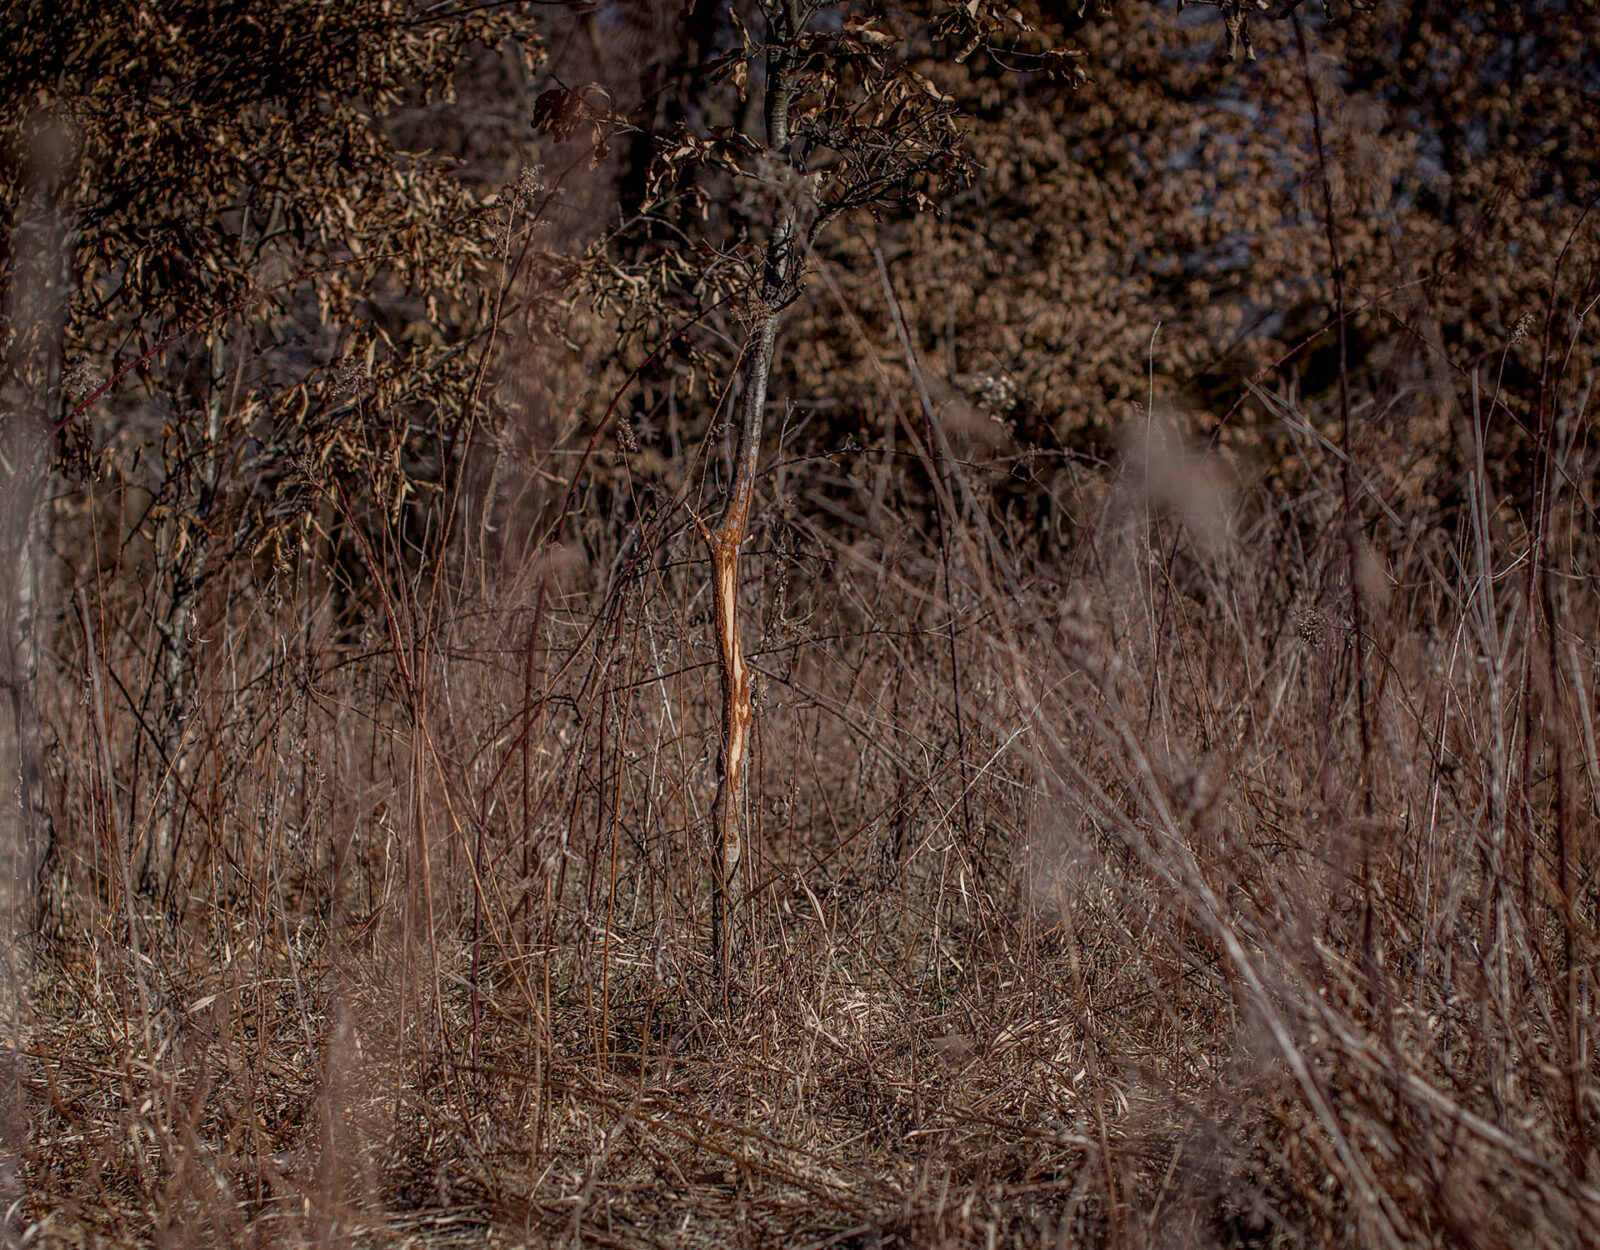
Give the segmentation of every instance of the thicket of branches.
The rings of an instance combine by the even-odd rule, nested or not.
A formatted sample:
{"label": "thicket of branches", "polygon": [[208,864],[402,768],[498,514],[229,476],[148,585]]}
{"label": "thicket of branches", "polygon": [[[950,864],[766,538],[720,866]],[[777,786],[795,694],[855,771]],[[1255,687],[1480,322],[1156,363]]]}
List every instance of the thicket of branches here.
{"label": "thicket of branches", "polygon": [[1600,1091],[1595,1056],[1600,790],[1593,388],[1600,286],[1598,12],[1594,5],[1038,6],[990,3],[445,4],[98,0],[7,9],[0,87],[0,354],[5,814],[4,1230],[18,1244],[1407,1245],[1590,1245],[1600,1239]]}

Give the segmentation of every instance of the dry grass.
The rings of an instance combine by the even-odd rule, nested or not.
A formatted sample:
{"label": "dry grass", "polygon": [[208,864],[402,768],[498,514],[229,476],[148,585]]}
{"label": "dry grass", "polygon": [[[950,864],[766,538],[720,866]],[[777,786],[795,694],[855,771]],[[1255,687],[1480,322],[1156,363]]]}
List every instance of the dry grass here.
{"label": "dry grass", "polygon": [[[1595,1171],[1595,553],[1588,488],[1595,466],[1573,395],[1555,396],[1534,532],[1476,471],[1459,506],[1399,513],[1403,459],[1352,451],[1363,535],[1353,563],[1365,637],[1355,636],[1337,451],[1316,412],[1262,390],[1269,430],[1299,475],[1209,474],[1179,436],[1136,427],[1120,470],[1065,469],[1080,535],[1068,559],[1037,563],[988,498],[1005,450],[948,462],[948,576],[913,463],[871,515],[773,505],[760,520],[749,599],[761,689],[754,823],[730,980],[719,984],[706,953],[714,685],[704,564],[682,516],[590,529],[564,559],[476,534],[455,566],[408,568],[401,524],[347,516],[329,528],[338,558],[212,586],[196,615],[193,706],[171,765],[124,695],[159,663],[114,560],[67,614],[40,684],[50,835],[18,1073],[28,1125],[12,1228],[28,1244],[1167,1245],[1584,1245],[1600,1237]],[[810,466],[812,484],[874,467],[866,452]],[[174,821],[175,867],[151,860],[161,821]],[[1509,418],[1480,395],[1477,429]]]}
{"label": "dry grass", "polygon": [[[1549,173],[1586,151],[1580,75],[1516,74],[1538,126],[1463,165],[1459,185],[1394,181],[1388,208],[1344,202],[1351,168],[1435,160],[1416,135],[1510,108],[1476,76],[1522,28],[1485,26],[1431,112],[1379,126],[1355,106],[1289,153],[1320,80],[1307,57],[1271,79],[1272,108],[1189,130],[1192,101],[1149,67],[1168,53],[1139,8],[1088,36],[1135,84],[1127,106],[1039,105],[1041,83],[973,123],[988,182],[938,219],[886,222],[819,243],[810,295],[787,313],[742,592],[758,715],[728,976],[709,955],[718,691],[701,517],[714,518],[730,451],[704,382],[738,374],[738,320],[711,299],[739,268],[710,233],[653,277],[655,235],[624,265],[592,242],[618,201],[591,138],[541,152],[566,190],[559,243],[536,255],[532,172],[463,245],[454,196],[395,176],[333,252],[369,255],[414,212],[431,222],[402,281],[344,275],[223,332],[170,336],[133,368],[123,350],[158,307],[65,334],[71,294],[35,273],[6,297],[35,320],[9,347],[1,437],[2,768],[19,801],[1,806],[0,1239],[8,1246],[1458,1246],[1600,1245],[1600,1109],[1595,972],[1600,943],[1600,578],[1593,423],[1594,223],[1559,177],[1490,231],[1523,162]],[[519,98],[543,84],[484,39],[476,124],[421,109],[396,122],[491,168],[481,192],[528,155]],[[679,36],[677,7],[641,8],[635,50],[621,22],[562,25],[558,80],[633,73]],[[1227,268],[1186,273],[1158,348],[1149,260],[1195,258],[1244,227],[1268,257],[1232,295]],[[111,359],[130,379],[44,476],[24,456]],[[233,187],[204,178],[186,213],[242,258],[253,218],[223,230]],[[1329,327],[1297,339],[1347,279],[1360,353],[1333,376]],[[151,126],[106,55],[107,151]],[[45,198],[16,255],[56,258],[77,226]],[[1168,377],[1240,403],[1192,422],[1160,415]],[[382,353],[340,327],[367,297],[396,334]],[[1406,84],[1468,42],[1418,19],[1433,53],[1392,70]],[[1206,128],[1259,149],[1177,160]],[[694,333],[651,342],[681,296],[696,306]],[[906,323],[873,247],[899,254]],[[1323,229],[1349,253],[1335,284],[1322,272]],[[443,44],[404,42],[424,70]]]}

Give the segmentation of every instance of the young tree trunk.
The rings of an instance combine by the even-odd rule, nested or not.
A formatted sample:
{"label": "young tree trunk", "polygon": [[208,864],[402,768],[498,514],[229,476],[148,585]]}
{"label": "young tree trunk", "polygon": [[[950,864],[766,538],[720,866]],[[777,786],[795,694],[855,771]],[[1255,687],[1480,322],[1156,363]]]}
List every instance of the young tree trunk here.
{"label": "young tree trunk", "polygon": [[[793,295],[798,275],[795,205],[786,188],[778,187],[761,283],[752,320],[731,479],[721,520],[715,530],[705,534],[713,562],[714,625],[721,685],[721,726],[717,791],[713,809],[712,955],[719,975],[726,977],[730,953],[731,899],[743,853],[747,761],[752,715],[748,674],[740,640],[738,607],[739,559],[755,489],[764,414],[780,309]],[[794,41],[804,23],[797,4],[773,5],[767,84],[766,119],[768,153],[786,163],[789,158],[789,109],[795,89]]]}
{"label": "young tree trunk", "polygon": [[[38,600],[53,580],[46,564],[53,511],[47,503],[47,473],[32,460],[38,444],[64,411],[62,363],[72,281],[70,241],[73,224],[64,205],[68,147],[65,132],[51,123],[42,127],[10,221],[0,217],[0,252],[12,258],[0,319],[12,332],[0,351],[0,633],[0,945],[0,1133],[0,1200],[14,1212],[28,1190],[20,1165],[28,1145],[31,1110],[20,1060],[29,1037],[28,987],[33,971],[34,938],[44,913],[45,892],[37,872],[50,840],[41,712],[35,697],[39,676],[41,616],[49,612]],[[0,1215],[0,1238],[8,1245],[22,1242],[24,1221]]]}

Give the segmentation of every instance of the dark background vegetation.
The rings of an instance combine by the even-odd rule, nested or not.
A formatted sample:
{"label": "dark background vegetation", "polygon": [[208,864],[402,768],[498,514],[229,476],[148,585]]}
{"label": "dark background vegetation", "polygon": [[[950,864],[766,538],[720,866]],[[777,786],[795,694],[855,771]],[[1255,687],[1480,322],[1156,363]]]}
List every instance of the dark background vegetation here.
{"label": "dark background vegetation", "polygon": [[[758,2],[427,3],[422,0],[15,0],[0,17],[0,537],[4,1059],[0,1061],[0,1235],[13,1245],[1574,1246],[1600,1244],[1600,930],[1595,378],[1600,292],[1600,11],[1593,2],[1065,6],[926,1],[826,8],[789,36]],[[739,595],[755,714],[744,855],[729,886],[726,958],[710,945],[720,706],[706,542],[730,479],[753,326],[779,325]],[[791,149],[767,152],[763,96],[782,55],[805,76]],[[800,224],[804,281],[762,304],[764,251],[784,211]]]}

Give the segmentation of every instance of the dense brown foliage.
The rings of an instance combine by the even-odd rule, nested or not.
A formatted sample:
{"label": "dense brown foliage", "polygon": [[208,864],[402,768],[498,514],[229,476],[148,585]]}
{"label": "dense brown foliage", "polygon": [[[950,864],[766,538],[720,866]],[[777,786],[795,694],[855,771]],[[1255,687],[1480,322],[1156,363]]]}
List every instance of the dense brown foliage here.
{"label": "dense brown foliage", "polygon": [[[1118,5],[531,3],[97,1],[9,6],[0,74],[0,593],[4,600],[4,1022],[0,1173],[6,1244],[1583,1246],[1600,1243],[1600,1098],[1594,970],[1600,947],[1600,589],[1593,398],[1600,285],[1600,8],[1567,4]],[[718,608],[730,606],[753,719],[734,862],[714,814],[729,703]],[[745,461],[755,464],[721,600],[710,573]]]}

